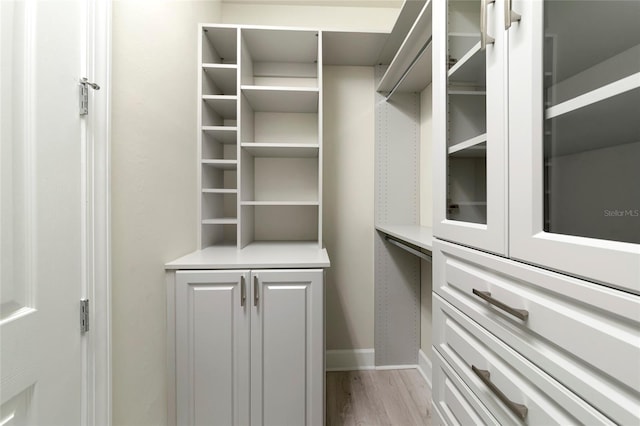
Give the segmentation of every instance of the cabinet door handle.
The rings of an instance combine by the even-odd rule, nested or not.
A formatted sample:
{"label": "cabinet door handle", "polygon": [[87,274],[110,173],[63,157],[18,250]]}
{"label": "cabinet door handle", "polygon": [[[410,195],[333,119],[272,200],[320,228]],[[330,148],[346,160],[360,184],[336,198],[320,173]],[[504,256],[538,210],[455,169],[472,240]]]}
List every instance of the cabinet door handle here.
{"label": "cabinet door handle", "polygon": [[241,306],[243,306],[244,308],[246,301],[246,290],[245,275],[241,276]]}
{"label": "cabinet door handle", "polygon": [[472,370],[491,391],[495,395],[519,418],[523,420],[527,417],[528,409],[525,405],[516,403],[512,401],[501,391],[497,387],[490,379],[490,372],[486,370],[481,370],[476,367],[472,365]]}
{"label": "cabinet door handle", "polygon": [[481,37],[481,50],[485,50],[488,43],[489,44],[493,44],[496,40],[494,38],[488,35],[488,19],[487,15],[488,13],[488,5],[494,3],[496,0],[481,0],[481,20],[480,24],[481,28],[480,27]]}
{"label": "cabinet door handle", "polygon": [[255,276],[254,277],[254,298],[253,302],[254,306],[258,307],[259,297],[259,279],[257,275]]}
{"label": "cabinet door handle", "polygon": [[517,309],[509,306],[503,303],[492,297],[490,292],[486,291],[481,291],[476,289],[472,289],[473,294],[481,298],[491,304],[499,308],[523,321],[527,320],[529,314],[527,310],[521,309]]}
{"label": "cabinet door handle", "polygon": [[504,4],[505,20],[505,30],[509,30],[513,22],[519,22],[521,19],[521,15],[514,11],[512,7],[512,0],[505,0]]}

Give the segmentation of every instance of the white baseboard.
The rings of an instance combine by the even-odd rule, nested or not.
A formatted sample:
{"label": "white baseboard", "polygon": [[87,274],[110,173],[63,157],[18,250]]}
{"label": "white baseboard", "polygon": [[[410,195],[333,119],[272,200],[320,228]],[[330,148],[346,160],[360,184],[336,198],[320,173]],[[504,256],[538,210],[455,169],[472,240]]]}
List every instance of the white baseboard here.
{"label": "white baseboard", "polygon": [[393,365],[375,366],[375,349],[353,349],[351,350],[326,350],[326,371],[343,371],[366,370],[386,370],[409,369],[417,369],[425,380],[429,387],[432,388],[432,363],[425,353],[420,349],[418,353],[418,365]]}
{"label": "white baseboard", "polygon": [[417,369],[418,366],[414,364],[405,364],[401,365],[390,365],[376,366],[375,369],[378,370],[392,370],[413,369]]}
{"label": "white baseboard", "polygon": [[336,350],[326,350],[326,371],[340,371],[363,370],[371,370],[375,369],[375,352],[373,348],[369,349]]}
{"label": "white baseboard", "polygon": [[427,383],[430,388],[432,388],[432,362],[421,349],[419,349],[418,356],[418,367],[417,365],[418,370],[421,374]]}

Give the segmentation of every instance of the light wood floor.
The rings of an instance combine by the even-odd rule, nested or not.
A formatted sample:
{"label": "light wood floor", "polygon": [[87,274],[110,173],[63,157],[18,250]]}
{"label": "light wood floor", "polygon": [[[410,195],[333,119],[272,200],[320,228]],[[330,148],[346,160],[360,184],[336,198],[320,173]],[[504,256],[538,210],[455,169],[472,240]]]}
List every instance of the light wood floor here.
{"label": "light wood floor", "polygon": [[326,372],[326,421],[327,426],[355,425],[360,426],[414,426],[431,425],[431,396],[430,391],[424,380],[418,371],[414,369],[405,370],[379,370],[332,372]]}

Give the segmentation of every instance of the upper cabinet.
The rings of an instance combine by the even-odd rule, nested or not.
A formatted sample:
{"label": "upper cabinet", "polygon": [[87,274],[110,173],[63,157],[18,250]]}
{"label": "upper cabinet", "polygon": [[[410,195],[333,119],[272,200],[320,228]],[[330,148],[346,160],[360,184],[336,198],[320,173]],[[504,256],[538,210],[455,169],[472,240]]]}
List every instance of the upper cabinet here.
{"label": "upper cabinet", "polygon": [[433,43],[434,57],[433,84],[434,156],[435,187],[434,192],[434,232],[438,237],[504,255],[507,249],[506,240],[507,213],[506,208],[507,174],[506,117],[506,36],[502,22],[502,0],[490,3],[484,0],[433,2],[434,23]]}
{"label": "upper cabinet", "polygon": [[558,1],[490,0],[462,1],[434,2],[434,91],[435,167],[434,233],[438,237],[640,294],[640,166],[640,25],[640,1]]}
{"label": "upper cabinet", "polygon": [[510,250],[512,257],[640,293],[640,116],[640,1],[513,1],[513,11],[522,17],[507,30],[509,38]]}

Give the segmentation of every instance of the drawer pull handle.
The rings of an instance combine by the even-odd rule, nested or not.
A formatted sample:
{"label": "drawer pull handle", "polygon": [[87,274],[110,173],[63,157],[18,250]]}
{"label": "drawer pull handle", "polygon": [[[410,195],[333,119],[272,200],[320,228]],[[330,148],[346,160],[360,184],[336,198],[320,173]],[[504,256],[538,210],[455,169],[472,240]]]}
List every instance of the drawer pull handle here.
{"label": "drawer pull handle", "polygon": [[490,372],[486,370],[481,370],[476,367],[472,365],[472,370],[491,391],[519,418],[523,420],[527,417],[528,409],[525,405],[516,403],[507,398],[505,394],[497,388],[497,386],[491,382],[490,377]]}
{"label": "drawer pull handle", "polygon": [[528,311],[523,309],[519,309],[513,308],[499,301],[492,297],[490,292],[486,291],[481,291],[473,288],[472,293],[481,298],[491,304],[518,318],[523,321],[527,320],[529,315]]}

